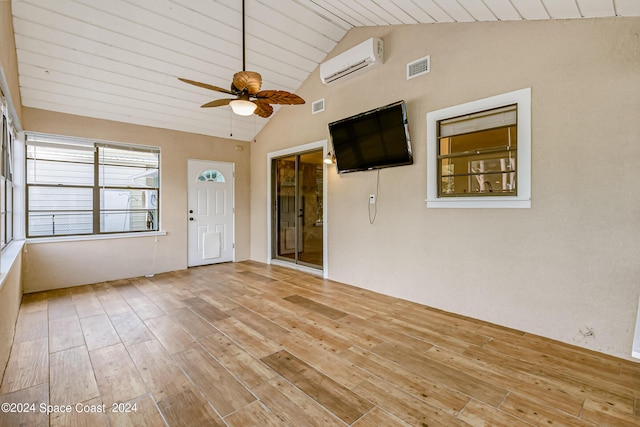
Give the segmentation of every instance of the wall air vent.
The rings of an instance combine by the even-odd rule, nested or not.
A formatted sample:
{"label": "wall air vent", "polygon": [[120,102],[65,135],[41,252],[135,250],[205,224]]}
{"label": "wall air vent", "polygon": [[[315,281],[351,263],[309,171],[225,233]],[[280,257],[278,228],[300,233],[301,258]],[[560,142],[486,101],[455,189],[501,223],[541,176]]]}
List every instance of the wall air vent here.
{"label": "wall air vent", "polygon": [[430,56],[428,55],[424,57],[414,61],[407,64],[407,80],[422,75],[426,74],[430,72]]}
{"label": "wall air vent", "polygon": [[315,101],[311,104],[312,114],[323,112],[325,108],[325,102],[324,98],[319,100]]}

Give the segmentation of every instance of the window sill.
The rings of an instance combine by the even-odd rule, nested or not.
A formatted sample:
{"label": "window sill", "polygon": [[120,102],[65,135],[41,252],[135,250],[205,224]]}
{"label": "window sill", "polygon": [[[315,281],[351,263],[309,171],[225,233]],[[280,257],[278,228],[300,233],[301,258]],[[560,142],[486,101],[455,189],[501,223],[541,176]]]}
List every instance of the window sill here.
{"label": "window sill", "polygon": [[6,279],[14,264],[20,255],[24,246],[25,242],[23,239],[18,241],[14,240],[7,245],[2,251],[0,258],[0,290],[4,285]]}
{"label": "window sill", "polygon": [[97,235],[87,235],[65,236],[34,238],[28,238],[25,243],[40,243],[59,242],[82,241],[101,240],[144,237],[159,236],[163,236],[168,233],[165,231],[155,231],[153,232],[120,233]]}
{"label": "window sill", "polygon": [[427,208],[531,208],[531,200],[529,199],[510,198],[500,197],[496,198],[480,197],[467,197],[463,198],[450,198],[426,199],[426,204]]}

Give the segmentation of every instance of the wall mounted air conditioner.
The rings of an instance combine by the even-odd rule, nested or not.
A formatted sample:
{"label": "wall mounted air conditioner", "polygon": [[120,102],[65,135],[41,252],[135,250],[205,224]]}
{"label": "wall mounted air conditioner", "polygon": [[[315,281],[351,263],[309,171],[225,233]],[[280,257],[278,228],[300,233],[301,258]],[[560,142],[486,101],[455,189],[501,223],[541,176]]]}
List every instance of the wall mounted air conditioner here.
{"label": "wall mounted air conditioner", "polygon": [[328,60],[320,65],[320,78],[324,84],[330,84],[341,81],[359,74],[383,63],[383,41],[378,38],[371,38],[336,56]]}

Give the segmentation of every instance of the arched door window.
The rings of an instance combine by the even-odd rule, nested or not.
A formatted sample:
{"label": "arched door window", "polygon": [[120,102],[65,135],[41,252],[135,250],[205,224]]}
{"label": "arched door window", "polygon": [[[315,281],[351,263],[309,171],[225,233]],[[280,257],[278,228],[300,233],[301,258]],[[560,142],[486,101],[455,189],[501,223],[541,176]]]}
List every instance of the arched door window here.
{"label": "arched door window", "polygon": [[226,182],[226,181],[222,173],[217,170],[213,169],[209,169],[201,172],[196,179],[200,182],[217,182],[222,183]]}

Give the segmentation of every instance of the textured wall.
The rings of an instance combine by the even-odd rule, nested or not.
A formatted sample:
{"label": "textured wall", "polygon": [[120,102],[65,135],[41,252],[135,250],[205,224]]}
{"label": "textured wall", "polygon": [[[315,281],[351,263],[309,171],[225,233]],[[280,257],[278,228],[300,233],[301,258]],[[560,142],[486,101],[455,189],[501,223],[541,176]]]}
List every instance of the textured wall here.
{"label": "textured wall", "polygon": [[12,344],[15,330],[15,326],[20,304],[22,298],[21,281],[21,262],[22,258],[18,255],[16,261],[3,279],[0,289],[0,384],[2,381],[5,367],[9,359]]}
{"label": "textured wall", "polygon": [[[382,37],[385,44],[385,65],[334,86],[322,86],[317,70],[298,91],[309,103],[324,97],[327,111],[312,116],[309,105],[283,108],[258,136],[251,153],[251,259],[267,261],[266,186],[266,153],[328,138],[327,123],[401,99],[406,100],[415,161],[414,165],[381,170],[377,222],[369,224],[367,206],[369,194],[375,192],[376,172],[363,172],[338,176],[331,166],[328,173],[328,206],[329,274],[332,279],[629,359],[640,287],[640,142],[640,18],[417,25],[352,29],[335,49],[334,55],[372,36]],[[429,209],[425,207],[427,167],[426,148],[426,116],[427,112],[527,87],[532,89],[532,209]],[[432,71],[427,75],[406,81],[405,64],[429,54]],[[579,333],[582,327],[592,328],[594,335],[588,338]]]}

